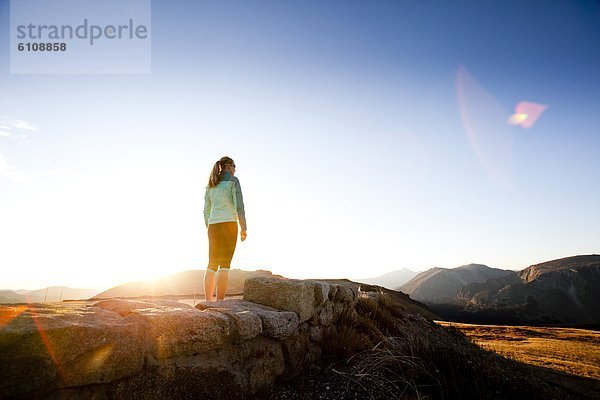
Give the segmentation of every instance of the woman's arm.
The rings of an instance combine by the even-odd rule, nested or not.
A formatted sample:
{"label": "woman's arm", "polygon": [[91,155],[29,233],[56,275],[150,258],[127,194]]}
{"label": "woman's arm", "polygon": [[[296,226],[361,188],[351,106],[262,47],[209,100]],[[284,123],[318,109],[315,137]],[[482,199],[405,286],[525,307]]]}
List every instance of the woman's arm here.
{"label": "woman's arm", "polygon": [[235,177],[233,177],[234,185],[234,200],[236,207],[236,209],[240,226],[241,227],[242,237],[245,238],[245,234],[247,229],[245,213],[243,198],[242,192],[239,180]]}
{"label": "woman's arm", "polygon": [[205,201],[204,206],[204,210],[203,215],[204,213],[205,226],[208,227],[208,220],[210,215],[211,207],[211,202],[209,194],[209,189],[207,188],[205,193],[204,200]]}

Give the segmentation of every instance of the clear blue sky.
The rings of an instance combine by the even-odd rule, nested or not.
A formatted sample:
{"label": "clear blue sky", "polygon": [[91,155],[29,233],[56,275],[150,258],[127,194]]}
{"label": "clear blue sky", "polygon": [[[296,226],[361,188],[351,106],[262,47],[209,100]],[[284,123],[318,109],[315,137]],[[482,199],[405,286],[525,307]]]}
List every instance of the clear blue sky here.
{"label": "clear blue sky", "polygon": [[[265,268],[290,277],[367,277],[402,268],[454,267],[472,262],[513,270],[559,257],[600,252],[600,5],[593,1],[525,1],[503,2],[449,1],[152,1],[152,72],[148,75],[11,75],[9,68],[9,1],[0,0],[0,288],[35,288],[56,284],[103,289],[121,283],[206,266],[207,242],[202,213],[204,187],[212,164],[224,154],[235,158],[246,201],[249,240],[238,244],[233,267]],[[548,107],[530,130],[505,123],[522,100]],[[458,92],[467,100],[459,105]]]}

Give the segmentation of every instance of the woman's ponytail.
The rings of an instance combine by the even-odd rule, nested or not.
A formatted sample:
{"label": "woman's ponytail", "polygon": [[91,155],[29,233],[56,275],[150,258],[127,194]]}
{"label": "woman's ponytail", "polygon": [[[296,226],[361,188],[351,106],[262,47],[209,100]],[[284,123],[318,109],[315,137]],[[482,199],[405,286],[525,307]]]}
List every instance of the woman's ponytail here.
{"label": "woman's ponytail", "polygon": [[208,188],[212,188],[216,187],[223,177],[224,167],[227,165],[233,164],[233,160],[229,157],[225,156],[215,163],[210,174],[208,184]]}
{"label": "woman's ponytail", "polygon": [[214,165],[210,174],[209,178],[208,185],[210,188],[214,188],[219,182],[219,173],[221,169],[220,165],[220,161],[217,161]]}

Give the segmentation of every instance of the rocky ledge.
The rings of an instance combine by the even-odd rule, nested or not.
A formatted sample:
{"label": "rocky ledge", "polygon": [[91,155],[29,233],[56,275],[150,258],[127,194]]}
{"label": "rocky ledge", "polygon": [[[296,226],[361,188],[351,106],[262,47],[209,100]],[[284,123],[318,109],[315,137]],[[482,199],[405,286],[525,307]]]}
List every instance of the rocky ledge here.
{"label": "rocky ledge", "polygon": [[159,399],[234,398],[247,397],[271,385],[280,377],[292,377],[321,360],[323,339],[336,335],[336,322],[355,312],[357,293],[354,288],[340,284],[259,277],[246,280],[243,298],[198,304],[195,308],[186,304],[168,300],[106,300],[91,304],[80,303],[17,305],[0,307],[0,398],[105,399]]}

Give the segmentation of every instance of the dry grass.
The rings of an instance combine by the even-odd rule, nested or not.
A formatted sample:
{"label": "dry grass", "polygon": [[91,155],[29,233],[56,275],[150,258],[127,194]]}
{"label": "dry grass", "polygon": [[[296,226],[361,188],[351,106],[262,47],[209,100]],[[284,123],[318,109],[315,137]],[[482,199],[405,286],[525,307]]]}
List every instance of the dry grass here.
{"label": "dry grass", "polygon": [[443,322],[437,322],[444,326],[451,326],[461,331],[484,349],[491,350],[506,357],[531,365],[549,368],[571,374],[600,380],[600,332],[582,329],[517,326],[475,325],[470,324]]}
{"label": "dry grass", "polygon": [[402,398],[431,399],[444,398],[479,399],[483,398],[504,399],[524,398],[531,399],[548,399],[595,398],[600,392],[594,383],[574,381],[567,377],[552,375],[557,373],[549,369],[550,376],[514,359],[503,357],[494,352],[481,349],[458,329],[444,327],[408,311],[383,294],[377,299],[366,297],[359,298],[355,313],[348,315],[340,321],[337,334],[324,343],[324,355],[326,359],[348,360],[345,373],[354,388],[368,388],[370,392],[369,398],[386,399]]}
{"label": "dry grass", "polygon": [[[339,399],[346,398],[378,400],[399,399],[459,399],[463,400],[476,399],[512,400],[517,399],[539,400],[584,399],[600,399],[600,381],[584,377],[566,374],[549,368],[541,368],[517,361],[514,357],[504,357],[496,352],[483,349],[461,331],[460,327],[442,326],[407,309],[404,302],[384,292],[375,293],[367,292],[360,295],[355,309],[338,320],[335,329],[326,336],[322,345],[323,364],[318,374],[296,378],[265,394],[264,399]],[[529,333],[522,330],[516,332],[512,337],[528,337]],[[489,332],[485,334],[498,337],[498,333]]]}

